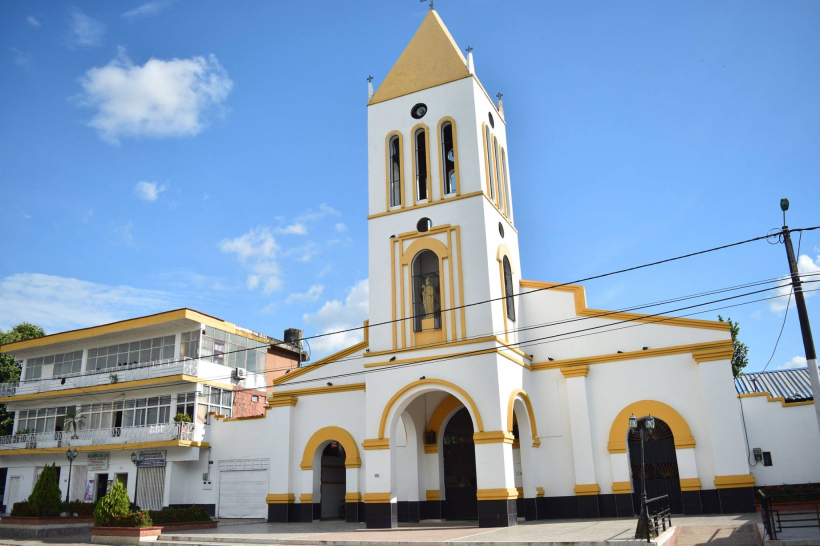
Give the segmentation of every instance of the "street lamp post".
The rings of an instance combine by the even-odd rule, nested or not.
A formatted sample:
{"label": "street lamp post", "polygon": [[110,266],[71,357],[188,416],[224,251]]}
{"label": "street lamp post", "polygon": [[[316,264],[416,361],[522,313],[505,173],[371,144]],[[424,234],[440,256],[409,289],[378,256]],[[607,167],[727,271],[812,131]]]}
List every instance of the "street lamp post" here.
{"label": "street lamp post", "polygon": [[132,503],[132,510],[139,510],[139,506],[137,504],[138,484],[139,474],[139,470],[140,466],[144,459],[144,453],[142,452],[138,455],[133,451],[130,457],[136,468],[135,486],[134,499]]}
{"label": "street lamp post", "polygon": [[650,527],[648,511],[645,478],[644,441],[645,436],[651,434],[655,425],[654,419],[649,413],[648,417],[641,419],[643,426],[639,428],[639,420],[632,414],[629,419],[629,430],[639,433],[641,448],[641,506],[635,538],[642,539],[649,536],[650,532]]}
{"label": "street lamp post", "polygon": [[[66,504],[68,507],[69,500],[71,480],[71,476],[73,464],[73,460],[77,458],[78,452],[76,448],[74,449],[68,449],[65,454],[69,462],[69,470],[68,483],[66,493]],[[68,508],[65,509],[68,510]]]}

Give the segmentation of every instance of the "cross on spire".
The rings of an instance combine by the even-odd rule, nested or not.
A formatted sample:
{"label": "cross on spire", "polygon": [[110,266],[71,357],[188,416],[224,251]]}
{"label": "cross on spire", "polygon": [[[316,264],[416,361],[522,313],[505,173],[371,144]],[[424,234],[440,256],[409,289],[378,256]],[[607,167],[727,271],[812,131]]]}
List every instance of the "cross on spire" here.
{"label": "cross on spire", "polygon": [[[429,6],[430,10],[434,10],[434,0],[430,0],[429,2]],[[428,0],[418,0],[421,2],[425,2]]]}
{"label": "cross on spire", "polygon": [[498,93],[497,93],[496,97],[500,100],[503,96],[504,95],[500,92]]}
{"label": "cross on spire", "polygon": [[373,77],[372,75],[369,75],[367,78],[368,83],[372,82],[374,78]]}
{"label": "cross on spire", "polygon": [[467,54],[472,52],[474,48],[472,46],[468,46],[466,49]]}

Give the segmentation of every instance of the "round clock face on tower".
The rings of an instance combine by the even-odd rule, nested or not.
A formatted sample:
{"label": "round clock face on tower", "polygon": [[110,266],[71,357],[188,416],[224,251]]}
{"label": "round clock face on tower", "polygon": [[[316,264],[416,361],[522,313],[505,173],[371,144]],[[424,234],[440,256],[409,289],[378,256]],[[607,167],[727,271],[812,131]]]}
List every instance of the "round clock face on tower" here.
{"label": "round clock face on tower", "polygon": [[419,103],[414,106],[411,110],[411,116],[415,119],[421,119],[427,112],[427,107],[424,103]]}

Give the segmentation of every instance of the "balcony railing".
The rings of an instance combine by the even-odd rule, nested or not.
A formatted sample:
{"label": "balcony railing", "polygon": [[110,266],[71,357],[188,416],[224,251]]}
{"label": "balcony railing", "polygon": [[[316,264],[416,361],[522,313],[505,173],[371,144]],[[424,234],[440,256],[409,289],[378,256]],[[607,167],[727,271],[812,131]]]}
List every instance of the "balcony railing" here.
{"label": "balcony railing", "polygon": [[49,432],[0,436],[0,450],[51,448],[110,445],[160,441],[177,440],[202,441],[204,434],[204,425],[189,423],[173,423],[128,427],[120,427],[91,430],[79,430],[75,432]]}
{"label": "balcony railing", "polygon": [[158,361],[119,366],[100,370],[90,370],[83,372],[53,377],[4,383],[0,384],[0,397],[4,397],[77,388],[84,388],[112,383],[112,374],[117,376],[117,383],[183,374],[187,375],[196,376],[199,368],[199,359],[190,359],[182,361],[178,359],[167,359]]}

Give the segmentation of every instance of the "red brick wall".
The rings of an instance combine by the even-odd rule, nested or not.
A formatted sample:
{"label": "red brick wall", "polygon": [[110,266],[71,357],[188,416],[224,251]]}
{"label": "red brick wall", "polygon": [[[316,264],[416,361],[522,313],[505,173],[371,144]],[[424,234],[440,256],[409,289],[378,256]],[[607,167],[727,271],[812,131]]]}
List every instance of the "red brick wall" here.
{"label": "red brick wall", "polygon": [[[264,408],[266,401],[266,392],[257,390],[238,390],[234,393],[233,410],[233,417],[246,417],[260,415],[264,414]],[[253,400],[256,396],[256,401]]]}

